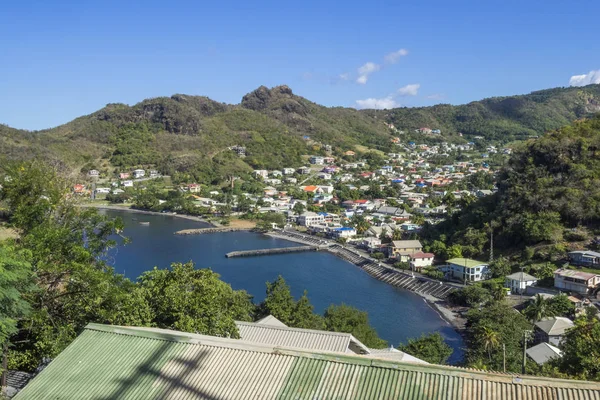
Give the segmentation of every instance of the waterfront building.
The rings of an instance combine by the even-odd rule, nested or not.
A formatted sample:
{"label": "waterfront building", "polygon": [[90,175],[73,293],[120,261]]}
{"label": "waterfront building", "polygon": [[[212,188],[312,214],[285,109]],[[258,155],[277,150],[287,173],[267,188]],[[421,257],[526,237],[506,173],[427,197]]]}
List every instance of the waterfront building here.
{"label": "waterfront building", "polygon": [[324,216],[313,212],[304,212],[303,214],[299,216],[297,221],[298,225],[309,227],[313,225],[320,224],[324,223],[325,219]]}
{"label": "waterfront building", "polygon": [[391,252],[388,256],[395,258],[399,261],[404,262],[409,262],[412,254],[418,253],[422,251],[422,244],[417,240],[402,240],[398,241],[393,241],[390,247]]}
{"label": "waterfront building", "polygon": [[447,261],[448,266],[447,269],[452,277],[462,282],[473,281],[479,281],[487,279],[487,276],[489,272],[488,263],[481,262],[476,260],[464,258],[455,258]]}

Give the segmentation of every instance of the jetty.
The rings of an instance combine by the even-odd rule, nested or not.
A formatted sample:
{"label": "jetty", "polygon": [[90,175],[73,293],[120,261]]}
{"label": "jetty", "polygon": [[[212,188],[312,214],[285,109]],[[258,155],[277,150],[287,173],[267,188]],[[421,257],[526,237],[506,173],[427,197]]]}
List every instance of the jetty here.
{"label": "jetty", "polygon": [[188,229],[177,231],[173,234],[178,235],[194,235],[210,233],[234,232],[239,231],[250,231],[252,228],[230,227],[211,227],[207,228]]}
{"label": "jetty", "polygon": [[278,248],[262,249],[242,251],[236,251],[230,252],[225,255],[226,258],[242,257],[259,256],[277,254],[283,254],[303,252],[314,251],[318,251],[320,248],[316,246],[299,246],[295,247]]}

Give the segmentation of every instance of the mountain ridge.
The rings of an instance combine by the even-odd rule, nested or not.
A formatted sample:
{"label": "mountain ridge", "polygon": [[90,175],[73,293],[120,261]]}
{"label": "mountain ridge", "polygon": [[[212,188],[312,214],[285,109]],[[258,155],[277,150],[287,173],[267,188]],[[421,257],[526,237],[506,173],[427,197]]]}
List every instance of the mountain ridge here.
{"label": "mountain ridge", "polygon": [[[495,97],[456,106],[443,104],[428,107],[398,108],[387,110],[359,110],[341,107],[325,107],[295,94],[289,86],[282,85],[269,88],[262,86],[243,96],[239,104],[228,104],[215,101],[207,97],[181,94],[146,99],[131,106],[119,103],[111,103],[91,114],[79,117],[58,127],[36,131],[26,131],[0,125],[0,155],[9,158],[41,157],[61,164],[73,173],[89,168],[106,169],[153,165],[170,174],[179,173],[182,179],[214,181],[225,175],[249,173],[253,168],[280,168],[285,164],[296,167],[303,163],[302,154],[320,153],[319,143],[329,144],[339,151],[367,147],[387,151],[392,137],[398,135],[398,131],[390,128],[389,123],[410,135],[415,129],[426,126],[442,130],[443,140],[465,140],[477,135],[502,144],[539,135],[566,125],[577,119],[587,118],[600,111],[600,85],[547,89],[523,95]],[[236,145],[247,147],[247,157],[243,159],[223,150]],[[466,138],[459,138],[459,131]]]}

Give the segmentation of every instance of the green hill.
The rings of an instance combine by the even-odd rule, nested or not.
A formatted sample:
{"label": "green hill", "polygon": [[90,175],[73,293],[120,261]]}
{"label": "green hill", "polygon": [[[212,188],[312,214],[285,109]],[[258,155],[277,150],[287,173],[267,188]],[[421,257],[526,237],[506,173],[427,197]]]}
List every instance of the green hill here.
{"label": "green hill", "polygon": [[[215,183],[230,175],[242,175],[256,168],[272,169],[287,166],[297,167],[303,163],[302,155],[321,152],[319,143],[332,145],[338,154],[359,145],[384,150],[389,149],[390,137],[395,134],[385,124],[392,122],[399,129],[410,130],[423,126],[441,129],[445,136],[463,132],[467,140],[470,135],[480,135],[494,141],[505,142],[543,133],[600,111],[600,85],[592,85],[582,88],[561,88],[535,92],[528,95],[488,99],[460,106],[440,105],[431,107],[357,111],[349,108],[321,106],[294,94],[288,86],[280,86],[269,89],[263,86],[244,96],[239,105],[223,104],[201,96],[176,95],[145,100],[135,105],[111,104],[92,114],[78,118],[64,125],[43,131],[31,132],[0,126],[0,156],[11,158],[42,158],[75,175],[94,168],[107,172],[139,166],[154,167],[181,180],[196,180]],[[227,148],[236,145],[247,147],[247,158],[240,158]]]}
{"label": "green hill", "polygon": [[500,173],[497,183],[498,191],[471,204],[462,211],[441,223],[425,230],[424,235],[429,241],[438,240],[463,246],[463,254],[476,257],[488,252],[490,226],[494,227],[496,250],[544,249],[545,254],[540,254],[540,258],[560,258],[568,246],[582,247],[600,230],[600,115],[590,119],[576,122],[570,125],[549,133],[538,139],[529,141],[518,147]]}

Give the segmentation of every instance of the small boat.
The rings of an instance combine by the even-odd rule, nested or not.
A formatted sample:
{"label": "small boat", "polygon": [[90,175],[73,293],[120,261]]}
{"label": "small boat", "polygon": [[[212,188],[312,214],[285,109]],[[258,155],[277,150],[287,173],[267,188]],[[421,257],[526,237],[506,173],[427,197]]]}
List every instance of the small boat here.
{"label": "small boat", "polygon": [[144,221],[140,221],[139,224],[142,225],[146,226],[150,225],[150,222]]}

